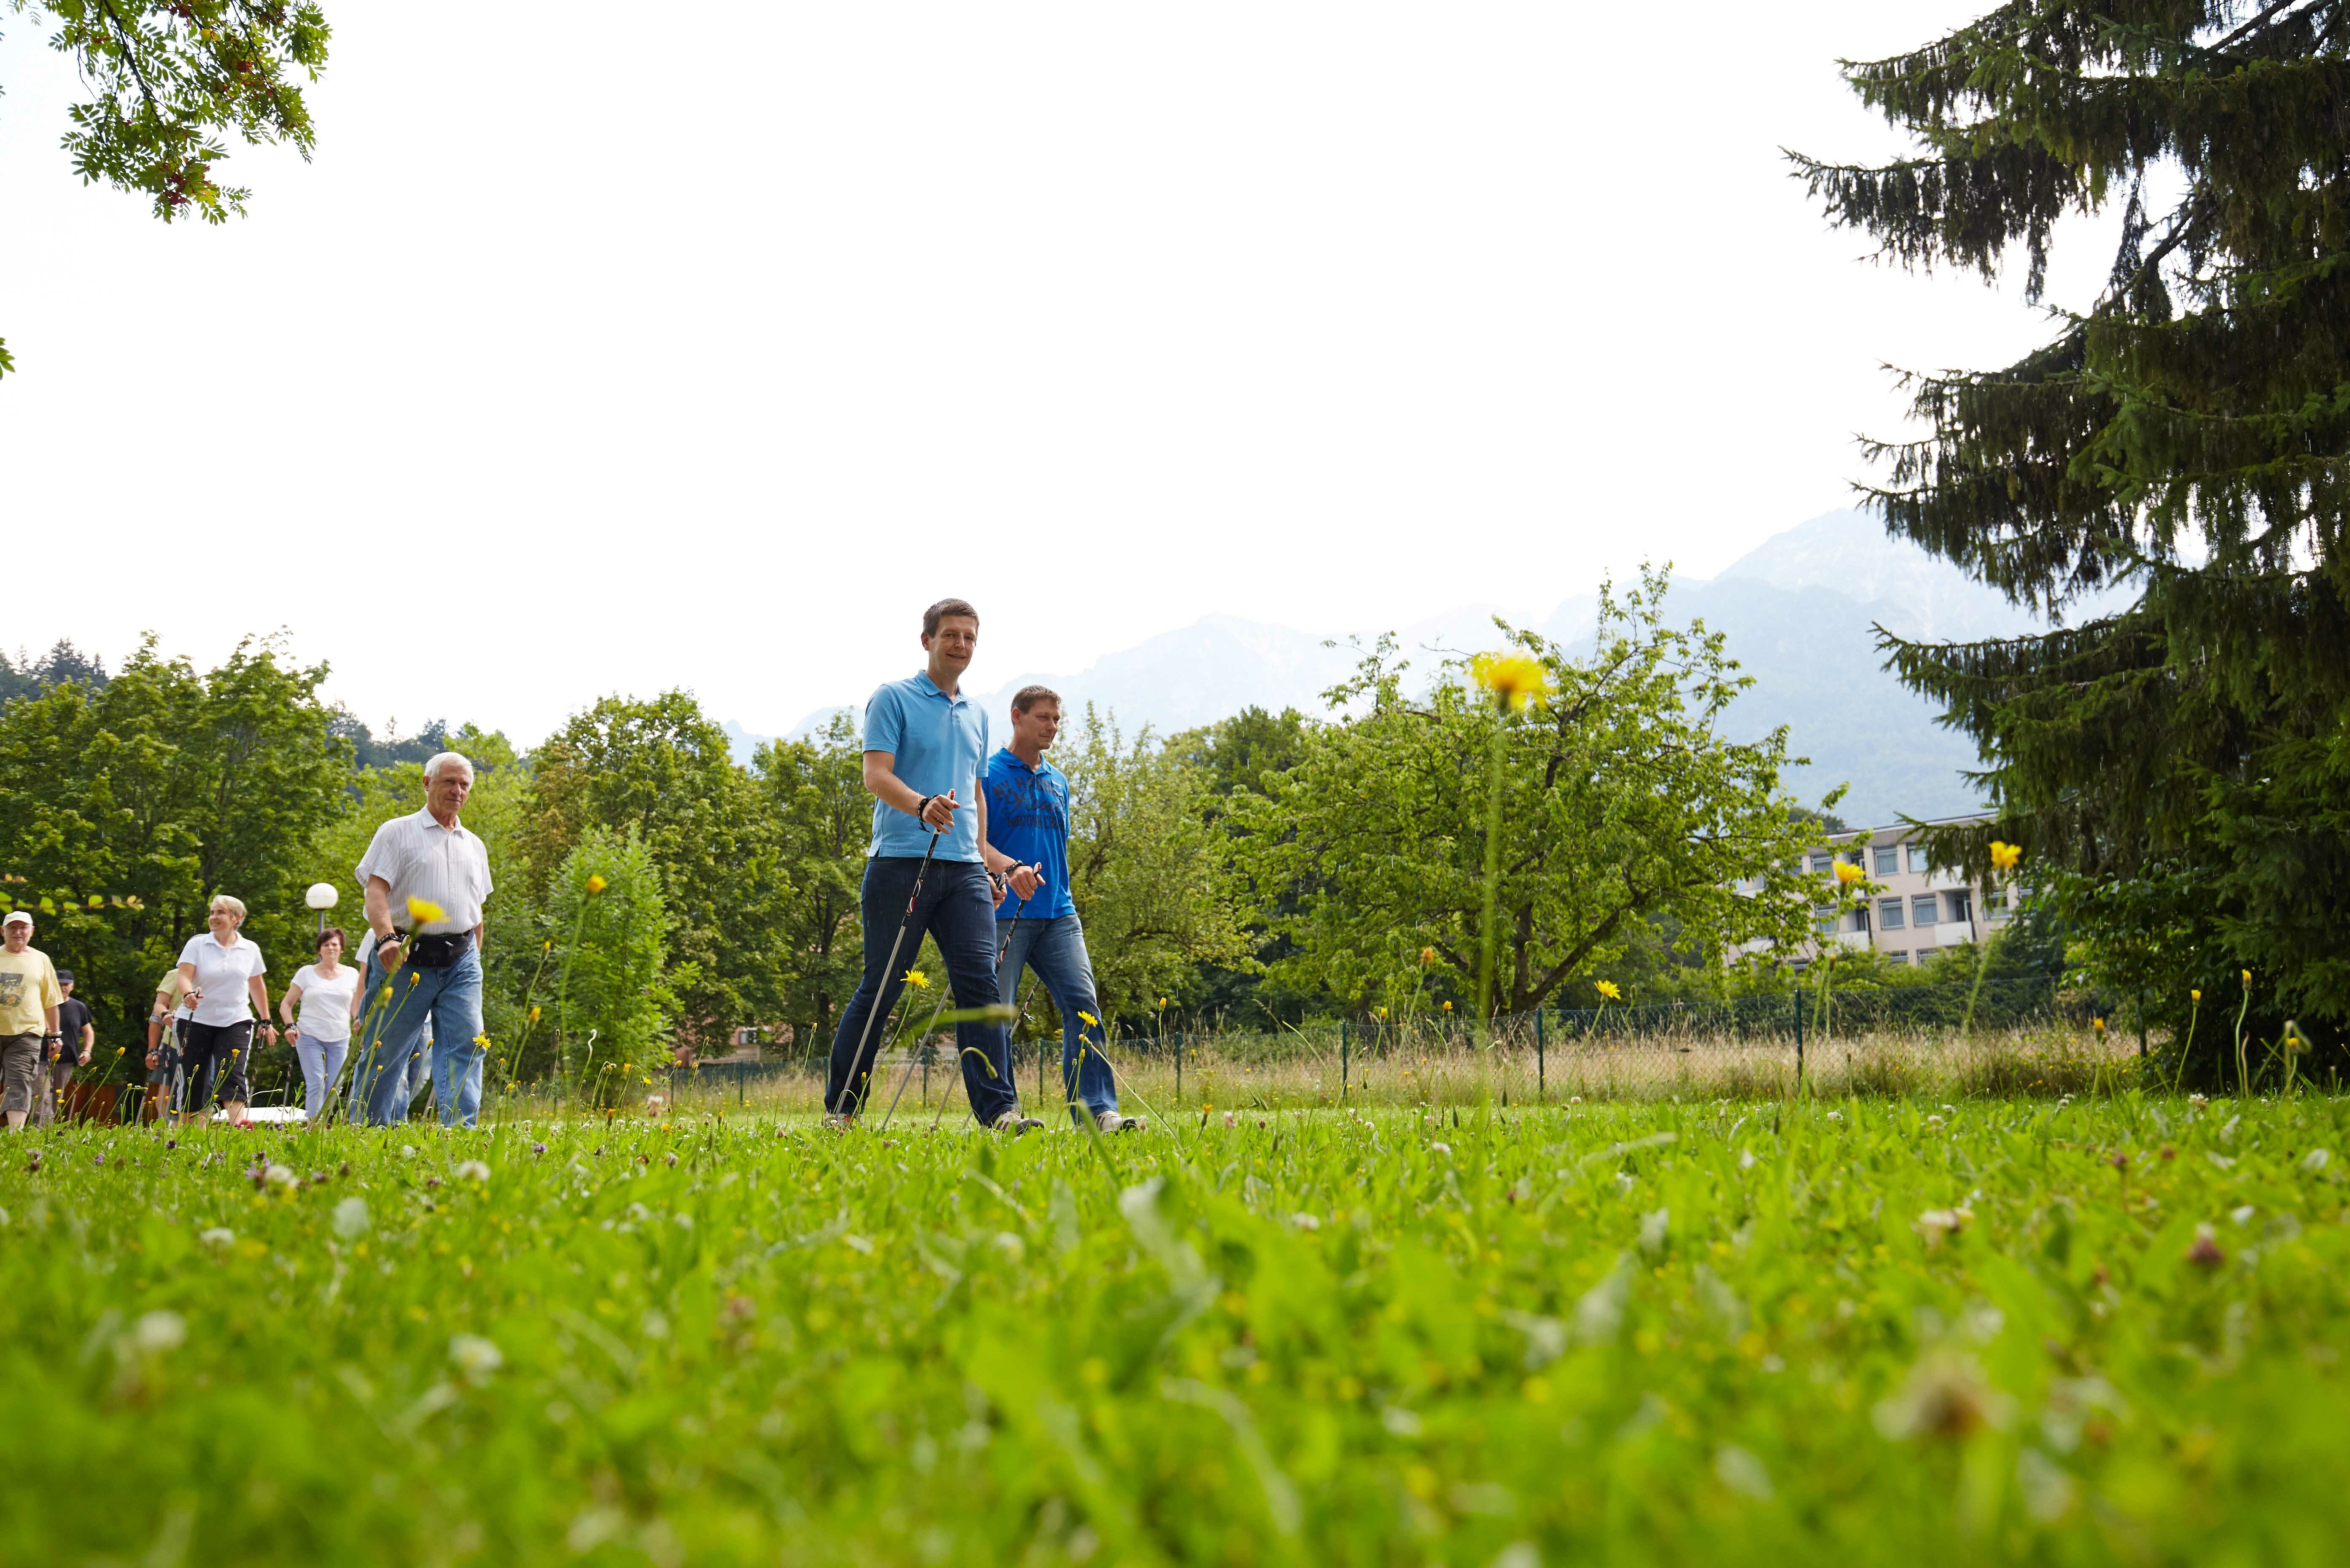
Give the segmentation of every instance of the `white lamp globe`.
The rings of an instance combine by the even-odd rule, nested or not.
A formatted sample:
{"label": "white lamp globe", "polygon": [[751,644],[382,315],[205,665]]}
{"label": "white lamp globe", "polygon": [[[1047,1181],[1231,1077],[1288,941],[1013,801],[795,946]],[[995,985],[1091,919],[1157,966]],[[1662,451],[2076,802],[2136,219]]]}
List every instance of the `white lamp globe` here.
{"label": "white lamp globe", "polygon": [[321,911],[332,909],[338,904],[339,897],[338,889],[331,884],[322,882],[311,885],[307,890],[305,899],[307,908]]}

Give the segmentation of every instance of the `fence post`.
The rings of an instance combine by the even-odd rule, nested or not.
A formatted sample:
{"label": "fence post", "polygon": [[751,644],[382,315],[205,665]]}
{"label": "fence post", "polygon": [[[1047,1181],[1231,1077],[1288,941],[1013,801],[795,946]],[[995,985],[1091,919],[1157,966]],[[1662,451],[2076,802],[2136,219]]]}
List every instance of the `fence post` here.
{"label": "fence post", "polygon": [[1804,992],[1799,983],[1794,993],[1794,1007],[1797,1085],[1799,1095],[1803,1089],[1804,1071]]}
{"label": "fence post", "polygon": [[1538,1100],[1544,1098],[1546,1093],[1545,1050],[1544,1011],[1538,1004],[1535,1010],[1538,1090]]}
{"label": "fence post", "polygon": [[1349,1091],[1349,1039],[1347,1023],[1343,1018],[1340,1022],[1342,1079],[1342,1101],[1347,1098]]}

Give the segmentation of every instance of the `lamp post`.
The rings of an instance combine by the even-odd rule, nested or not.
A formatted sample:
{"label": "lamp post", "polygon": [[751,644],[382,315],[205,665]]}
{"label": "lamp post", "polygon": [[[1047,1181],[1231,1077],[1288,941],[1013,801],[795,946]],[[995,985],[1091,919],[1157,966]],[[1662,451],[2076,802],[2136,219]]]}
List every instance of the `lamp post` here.
{"label": "lamp post", "polygon": [[317,912],[317,929],[320,933],[324,931],[328,911],[336,907],[339,898],[338,889],[331,884],[322,882],[311,885],[306,891],[305,901],[307,907]]}

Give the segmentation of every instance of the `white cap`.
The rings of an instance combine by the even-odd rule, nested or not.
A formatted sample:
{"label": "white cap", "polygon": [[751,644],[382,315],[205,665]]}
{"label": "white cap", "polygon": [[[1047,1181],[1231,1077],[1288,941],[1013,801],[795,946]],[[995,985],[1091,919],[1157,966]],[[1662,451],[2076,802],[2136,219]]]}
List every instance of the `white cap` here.
{"label": "white cap", "polygon": [[0,929],[20,922],[30,925],[34,922],[30,913],[20,909],[9,913],[4,919],[0,919]]}

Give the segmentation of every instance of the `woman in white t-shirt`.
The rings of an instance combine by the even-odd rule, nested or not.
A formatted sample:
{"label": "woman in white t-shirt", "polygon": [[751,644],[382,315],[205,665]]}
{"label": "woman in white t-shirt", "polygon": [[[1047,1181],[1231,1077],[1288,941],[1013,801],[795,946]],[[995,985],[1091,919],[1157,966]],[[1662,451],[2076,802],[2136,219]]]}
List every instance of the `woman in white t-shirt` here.
{"label": "woman in white t-shirt", "polygon": [[317,961],[297,971],[281,1002],[280,1013],[289,1030],[295,1030],[295,1048],[306,1083],[306,1114],[315,1125],[327,1111],[331,1085],[338,1080],[349,1049],[350,1035],[358,1015],[361,970],[339,963],[348,939],[340,927],[322,930],[316,942]]}
{"label": "woman in white t-shirt", "polygon": [[246,1075],[255,1017],[270,1044],[276,1041],[264,975],[265,964],[257,945],[237,934],[246,911],[241,901],[225,894],[213,897],[208,911],[209,934],[189,939],[178,960],[183,996],[192,1008],[185,1031],[183,1057],[187,1096],[180,1108],[189,1123],[206,1114],[218,1069],[217,1093],[232,1126],[243,1123],[249,1095]]}

